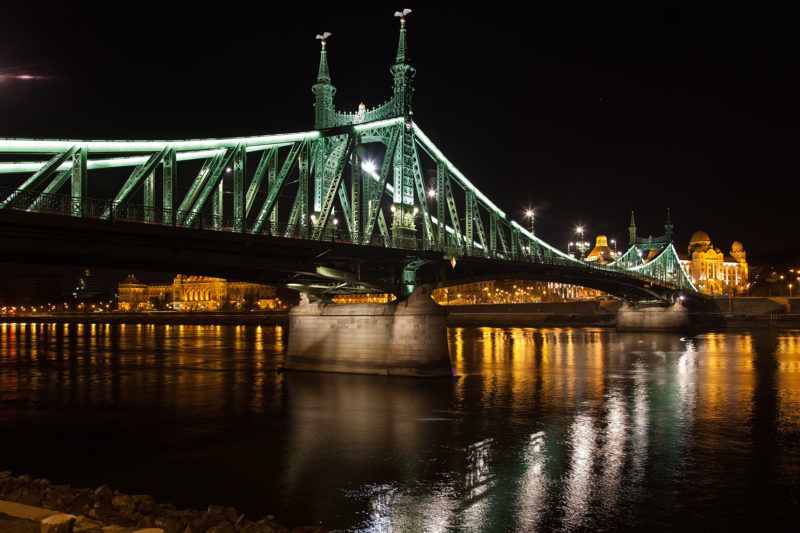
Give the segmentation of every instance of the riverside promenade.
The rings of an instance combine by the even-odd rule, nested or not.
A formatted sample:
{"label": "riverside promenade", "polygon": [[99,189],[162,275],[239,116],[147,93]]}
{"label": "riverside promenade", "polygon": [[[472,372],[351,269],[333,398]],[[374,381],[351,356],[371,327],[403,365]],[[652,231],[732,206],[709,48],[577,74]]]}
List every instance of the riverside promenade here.
{"label": "riverside promenade", "polygon": [[[442,306],[448,313],[447,326],[580,327],[615,327],[618,311],[622,304],[620,300],[612,299],[546,303]],[[287,326],[289,322],[289,311],[265,311],[249,313],[223,312],[152,312],[130,313],[115,312],[99,313],[72,313],[0,314],[0,323],[113,324],[217,325]],[[704,328],[800,328],[800,298],[721,298],[715,301],[716,310],[689,313],[691,327]]]}

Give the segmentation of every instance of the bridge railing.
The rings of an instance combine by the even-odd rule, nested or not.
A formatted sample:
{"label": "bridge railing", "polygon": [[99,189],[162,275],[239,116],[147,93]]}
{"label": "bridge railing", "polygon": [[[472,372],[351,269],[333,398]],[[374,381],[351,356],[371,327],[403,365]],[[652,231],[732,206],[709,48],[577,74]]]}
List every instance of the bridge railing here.
{"label": "bridge railing", "polygon": [[[0,187],[0,210],[5,209],[93,219],[100,219],[228,232],[249,232],[248,220],[231,216],[220,216],[205,212],[184,211],[97,199],[76,197]],[[479,248],[460,247],[451,243],[440,246],[421,238],[372,235],[367,239],[364,235],[354,234],[334,224],[320,232],[319,241],[356,244],[374,247],[429,251],[442,253],[446,257],[488,257],[487,253]],[[626,279],[634,278],[646,283],[656,281],[665,286],[680,287],[668,280],[656,280],[642,272],[572,261],[555,254],[545,258],[528,249],[497,253],[490,259],[517,262],[525,262],[564,267],[585,271],[601,271],[604,276]],[[309,239],[312,232],[311,224],[267,223],[259,234],[288,238]]]}

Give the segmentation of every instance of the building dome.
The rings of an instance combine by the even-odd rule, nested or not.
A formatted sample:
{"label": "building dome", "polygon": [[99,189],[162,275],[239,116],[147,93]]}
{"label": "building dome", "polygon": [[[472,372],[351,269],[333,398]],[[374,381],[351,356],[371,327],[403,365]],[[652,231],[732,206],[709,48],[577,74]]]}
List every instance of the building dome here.
{"label": "building dome", "polygon": [[590,251],[585,260],[592,262],[596,261],[600,264],[604,264],[613,260],[613,254],[608,245],[608,238],[604,235],[598,235],[596,238],[596,246]]}
{"label": "building dome", "polygon": [[120,281],[120,285],[138,285],[142,283],[132,274],[129,274],[121,283]]}
{"label": "building dome", "polygon": [[738,241],[734,241],[732,245],[731,250],[733,252],[741,252],[744,250],[743,245],[742,243]]}
{"label": "building dome", "polygon": [[701,230],[696,230],[692,235],[690,239],[690,244],[706,244],[706,243],[710,244],[711,240],[709,235],[705,232]]}

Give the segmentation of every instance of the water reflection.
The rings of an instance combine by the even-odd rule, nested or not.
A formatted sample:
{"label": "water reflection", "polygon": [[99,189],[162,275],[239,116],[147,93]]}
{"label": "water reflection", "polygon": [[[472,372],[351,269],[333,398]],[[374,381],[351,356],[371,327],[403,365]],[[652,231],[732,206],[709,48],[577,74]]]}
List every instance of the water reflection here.
{"label": "water reflection", "polygon": [[518,528],[527,531],[532,531],[537,529],[542,521],[545,513],[550,481],[546,472],[547,455],[545,435],[542,430],[531,435],[529,441],[523,450],[521,458],[524,470],[518,483],[515,521]]}
{"label": "water reflection", "polygon": [[564,485],[562,500],[565,526],[569,529],[573,529],[583,523],[585,516],[588,512],[592,488],[592,474],[595,450],[595,441],[596,437],[592,419],[589,415],[577,415],[570,429],[570,436],[568,442],[568,450],[571,456],[570,465]]}
{"label": "water reflection", "polygon": [[509,531],[642,528],[691,529],[702,523],[720,527],[757,526],[759,516],[786,517],[800,496],[800,332],[728,332],[683,337],[667,333],[637,334],[590,328],[455,328],[450,331],[451,352],[458,379],[438,381],[279,372],[287,335],[281,327],[0,324],[0,466],[86,487],[106,483],[130,492],[147,492],[182,505],[203,506],[213,501],[233,504],[251,516],[273,513],[288,523],[319,523],[348,531]]}

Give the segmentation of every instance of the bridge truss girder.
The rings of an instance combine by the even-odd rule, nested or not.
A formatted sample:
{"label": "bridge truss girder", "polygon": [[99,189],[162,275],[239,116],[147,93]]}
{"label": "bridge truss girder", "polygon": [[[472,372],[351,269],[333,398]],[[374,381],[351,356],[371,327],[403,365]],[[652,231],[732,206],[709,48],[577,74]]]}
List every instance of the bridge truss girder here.
{"label": "bridge truss girder", "polygon": [[[500,209],[456,168],[416,124],[402,118],[293,134],[214,140],[180,141],[48,141],[0,140],[0,184],[10,185],[0,196],[0,210],[45,211],[86,218],[125,220],[259,235],[263,234],[320,241],[336,241],[390,248],[403,247],[409,258],[419,257],[422,252],[434,252],[447,261],[454,257],[474,257],[627,273],[634,278],[647,277],[678,290],[694,291],[691,281],[677,273],[681,268],[673,249],[644,265],[622,260],[601,268],[575,260],[530,233]],[[404,219],[400,227],[411,229],[413,238],[393,239],[387,217],[392,217],[391,227],[398,227],[396,216],[408,216],[413,207],[410,224]],[[89,196],[88,191],[100,190],[95,181],[114,192],[98,199]],[[428,170],[435,174],[435,185],[427,192],[423,178]],[[381,160],[381,167],[371,172],[364,164],[370,160]]]}

